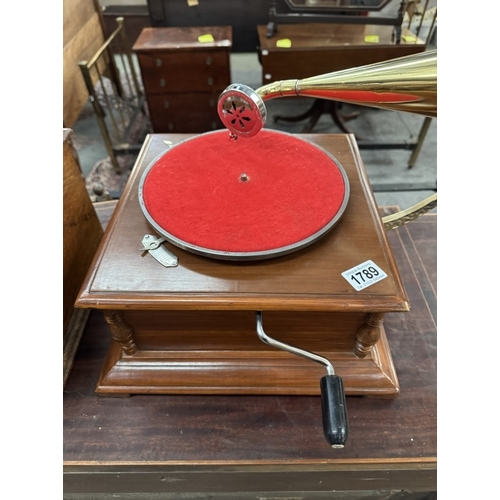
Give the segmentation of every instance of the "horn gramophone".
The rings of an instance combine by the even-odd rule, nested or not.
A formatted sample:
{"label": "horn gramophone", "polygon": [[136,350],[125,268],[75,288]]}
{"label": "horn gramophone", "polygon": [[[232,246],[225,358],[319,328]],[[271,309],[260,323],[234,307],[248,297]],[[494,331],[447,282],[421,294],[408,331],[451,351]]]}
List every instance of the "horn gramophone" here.
{"label": "horn gramophone", "polygon": [[437,117],[437,50],[434,50],[387,61],[298,80],[284,80],[271,83],[254,90],[245,85],[237,83],[231,85],[221,94],[218,104],[219,116],[234,138],[241,137],[253,137],[265,126],[267,115],[265,101],[277,98],[298,96],[319,98],[385,109],[415,113],[431,117]]}
{"label": "horn gramophone", "polygon": [[[435,50],[375,64],[335,72],[298,80],[293,79],[273,82],[255,90],[245,85],[237,83],[229,86],[220,96],[218,103],[218,111],[221,121],[230,132],[230,136],[234,141],[240,137],[251,138],[258,134],[265,125],[267,116],[265,101],[276,98],[297,96],[327,99],[391,110],[415,113],[431,117],[437,117],[437,50]],[[348,431],[346,405],[342,379],[334,373],[333,365],[326,359],[315,354],[270,338],[262,329],[262,313],[257,313],[258,334],[262,341],[276,347],[324,365],[328,373],[321,380],[321,390],[323,414],[323,424],[325,437],[332,447],[342,447],[347,437]],[[435,207],[438,198],[434,195],[422,202],[385,220],[385,228],[392,228],[419,216]]]}
{"label": "horn gramophone", "polygon": [[[345,394],[392,397],[400,391],[383,324],[384,314],[409,311],[408,300],[354,140],[347,135],[323,135],[307,138],[263,128],[266,117],[265,100],[287,96],[308,96],[436,116],[436,52],[427,53],[301,80],[276,82],[254,90],[240,84],[231,85],[220,97],[219,113],[226,128],[189,137],[169,136],[168,145],[157,133],[147,138],[78,297],[76,307],[102,309],[113,339],[95,389],[101,395],[160,394],[254,394],[311,395],[321,394],[324,435],[332,447],[344,447],[348,432]],[[384,224],[394,228],[432,207],[428,202]],[[318,387],[315,377],[327,369]]]}

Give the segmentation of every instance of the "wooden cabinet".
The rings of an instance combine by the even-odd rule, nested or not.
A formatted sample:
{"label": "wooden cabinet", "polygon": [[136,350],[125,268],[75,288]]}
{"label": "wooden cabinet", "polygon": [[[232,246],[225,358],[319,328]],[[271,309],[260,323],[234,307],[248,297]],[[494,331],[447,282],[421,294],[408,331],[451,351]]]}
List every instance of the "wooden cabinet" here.
{"label": "wooden cabinet", "polygon": [[63,380],[65,384],[73,363],[74,358],[88,315],[80,309],[74,309],[74,303],[80,287],[103,235],[103,230],[85,186],[85,182],[78,161],[78,157],[72,139],[73,133],[72,129],[63,128]]}
{"label": "wooden cabinet", "polygon": [[[207,258],[166,242],[166,247],[178,257],[178,266],[164,268],[153,258],[137,250],[145,235],[150,234],[152,227],[142,212],[137,196],[145,169],[166,150],[165,141],[175,145],[189,139],[198,156],[201,150],[198,139],[188,134],[150,134],[144,145],[94,263],[77,301],[77,307],[103,309],[113,340],[95,391],[101,394],[319,394],[319,381],[324,372],[322,366],[264,344],[257,336],[255,312],[262,311],[268,333],[281,341],[321,355],[330,360],[343,380],[347,395],[397,396],[399,387],[383,324],[384,313],[404,313],[408,311],[408,301],[373,198],[364,166],[351,135],[307,134],[307,138],[321,150],[334,155],[349,177],[349,202],[339,223],[319,240],[305,249],[272,259],[241,263]],[[361,292],[350,286],[340,273],[370,259],[385,271],[387,277]],[[227,130],[209,134],[219,155],[239,161],[241,149],[227,139]],[[274,147],[283,152],[284,146],[276,132]],[[213,138],[224,134],[224,143]],[[256,236],[261,229],[258,225],[253,231]],[[209,160],[201,153],[201,162]]]}
{"label": "wooden cabinet", "polygon": [[223,127],[217,113],[217,101],[220,94],[231,82],[230,65],[230,56],[232,44],[232,28],[228,26],[198,27],[144,28],[133,46],[133,51],[137,54],[154,132],[159,133],[173,132],[177,133],[199,133]]}

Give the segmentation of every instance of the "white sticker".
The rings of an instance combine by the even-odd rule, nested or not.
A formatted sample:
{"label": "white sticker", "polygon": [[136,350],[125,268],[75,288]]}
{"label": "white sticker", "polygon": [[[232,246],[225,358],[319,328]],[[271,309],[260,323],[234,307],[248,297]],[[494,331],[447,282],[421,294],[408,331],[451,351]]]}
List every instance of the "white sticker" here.
{"label": "white sticker", "polygon": [[341,273],[344,278],[358,291],[362,290],[387,277],[387,274],[371,260],[367,261]]}

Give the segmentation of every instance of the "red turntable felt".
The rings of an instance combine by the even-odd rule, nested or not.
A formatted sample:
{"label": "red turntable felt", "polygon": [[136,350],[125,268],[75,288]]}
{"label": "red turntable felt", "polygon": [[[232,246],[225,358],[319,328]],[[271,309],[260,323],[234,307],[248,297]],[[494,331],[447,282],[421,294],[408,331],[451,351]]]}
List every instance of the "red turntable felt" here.
{"label": "red turntable felt", "polygon": [[192,252],[220,259],[239,260],[262,259],[286,254],[307,246],[328,232],[340,218],[346,208],[349,196],[349,183],[343,167],[331,154],[308,141],[283,132],[264,130],[251,139],[230,140],[227,129],[203,134],[186,140],[170,149],[157,159],[145,170],[139,185],[139,200],[143,213],[155,230],[169,242]]}

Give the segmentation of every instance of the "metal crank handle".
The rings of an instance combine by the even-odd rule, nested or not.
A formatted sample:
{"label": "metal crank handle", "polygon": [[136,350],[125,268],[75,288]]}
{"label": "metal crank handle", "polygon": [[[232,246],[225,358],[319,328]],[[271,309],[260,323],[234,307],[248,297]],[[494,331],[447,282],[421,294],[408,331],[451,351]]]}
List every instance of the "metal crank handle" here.
{"label": "metal crank handle", "polygon": [[347,439],[348,429],[347,410],[344,387],[342,378],[337,375],[325,375],[320,379],[322,410],[323,428],[326,439],[333,448],[343,448]]}
{"label": "metal crank handle", "polygon": [[347,439],[348,433],[347,404],[346,404],[344,388],[342,378],[335,374],[332,363],[327,359],[316,354],[279,341],[266,334],[263,327],[262,311],[257,311],[256,316],[257,334],[264,343],[321,364],[327,369],[327,375],[323,376],[320,381],[323,427],[325,438],[332,448],[343,448]]}

